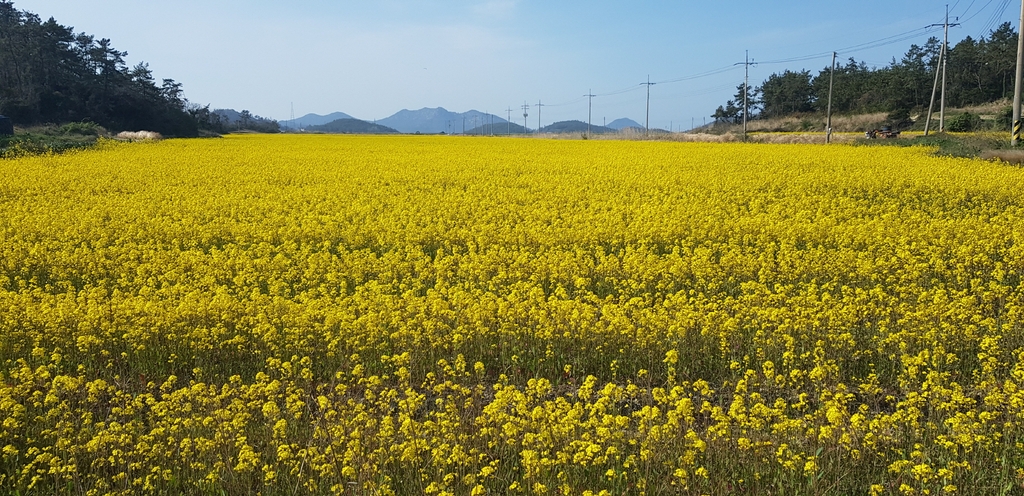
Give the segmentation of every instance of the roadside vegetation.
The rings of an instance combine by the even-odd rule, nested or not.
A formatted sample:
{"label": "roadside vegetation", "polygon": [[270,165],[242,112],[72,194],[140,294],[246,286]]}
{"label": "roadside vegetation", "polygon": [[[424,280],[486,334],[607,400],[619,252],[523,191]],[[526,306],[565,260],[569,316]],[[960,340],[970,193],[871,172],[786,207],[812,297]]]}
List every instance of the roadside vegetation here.
{"label": "roadside vegetation", "polygon": [[52,153],[59,153],[71,150],[87,148],[95,144],[100,138],[108,135],[107,129],[92,122],[78,122],[61,125],[45,125],[16,130],[15,135],[0,136],[0,158],[11,158],[29,155]]}

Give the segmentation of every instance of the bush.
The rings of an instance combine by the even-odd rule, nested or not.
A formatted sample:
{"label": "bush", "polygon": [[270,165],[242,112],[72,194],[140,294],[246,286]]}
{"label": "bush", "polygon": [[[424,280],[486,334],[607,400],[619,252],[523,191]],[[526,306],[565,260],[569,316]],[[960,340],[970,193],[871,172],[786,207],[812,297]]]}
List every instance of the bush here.
{"label": "bush", "polygon": [[979,129],[981,125],[981,118],[974,114],[968,112],[964,112],[951,118],[946,126],[946,130],[952,132],[969,132]]}
{"label": "bush", "polygon": [[105,134],[105,130],[97,124],[89,121],[84,121],[80,122],[71,122],[60,126],[58,132],[63,135],[99,136]]}
{"label": "bush", "polygon": [[887,115],[886,119],[890,126],[895,130],[905,130],[914,124],[910,116],[910,110],[905,108],[900,108],[892,111]]}
{"label": "bush", "polygon": [[1012,125],[1013,117],[1013,106],[1006,106],[995,116],[996,125],[1001,129],[1010,129]]}

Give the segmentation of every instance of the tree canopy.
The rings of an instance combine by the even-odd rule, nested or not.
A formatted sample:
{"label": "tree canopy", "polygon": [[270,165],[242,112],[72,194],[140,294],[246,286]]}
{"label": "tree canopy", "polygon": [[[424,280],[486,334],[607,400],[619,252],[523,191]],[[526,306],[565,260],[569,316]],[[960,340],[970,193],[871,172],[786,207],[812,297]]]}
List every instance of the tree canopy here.
{"label": "tree canopy", "polygon": [[114,48],[110,40],[81,33],[75,35],[73,28],[59,24],[52,17],[45,21],[32,12],[16,10],[12,1],[0,0],[0,113],[23,125],[83,121],[91,121],[113,130],[149,130],[176,136],[196,136],[199,126],[197,116],[202,109],[186,102],[181,84],[171,79],[156,81],[148,65],[143,62],[129,68],[124,59],[128,53]]}
{"label": "tree canopy", "polygon": [[[900,60],[893,59],[886,67],[872,68],[852,58],[835,66],[832,111],[841,113],[902,112],[928,107],[942,42],[933,36],[922,46],[913,44]],[[946,97],[947,105],[957,107],[981,104],[1012,97],[1016,55],[1017,33],[1008,21],[993,30],[988,36],[977,40],[967,37],[947,50]],[[773,74],[750,92],[756,99],[748,117],[779,117],[796,113],[823,112],[827,106],[831,64],[812,75],[810,70],[789,71]],[[737,121],[742,119],[742,88],[736,97],[719,107],[712,116],[718,120]]]}

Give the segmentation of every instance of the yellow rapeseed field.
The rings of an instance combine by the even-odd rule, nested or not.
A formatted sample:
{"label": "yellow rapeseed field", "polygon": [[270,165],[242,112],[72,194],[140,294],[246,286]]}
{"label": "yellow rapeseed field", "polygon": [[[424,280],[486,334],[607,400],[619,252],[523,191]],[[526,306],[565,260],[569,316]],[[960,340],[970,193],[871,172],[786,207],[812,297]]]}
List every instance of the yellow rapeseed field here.
{"label": "yellow rapeseed field", "polygon": [[11,494],[423,494],[454,495],[507,494],[1022,494],[1024,478],[1024,170],[1001,163],[933,157],[920,148],[427,137],[235,136],[220,139],[101,145],[97,150],[0,161],[0,492]]}

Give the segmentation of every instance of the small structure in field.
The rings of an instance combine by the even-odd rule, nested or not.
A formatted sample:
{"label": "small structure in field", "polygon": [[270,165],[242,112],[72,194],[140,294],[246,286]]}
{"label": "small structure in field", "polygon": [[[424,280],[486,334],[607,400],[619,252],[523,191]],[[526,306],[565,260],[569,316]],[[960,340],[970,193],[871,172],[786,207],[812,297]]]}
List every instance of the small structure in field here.
{"label": "small structure in field", "polygon": [[13,123],[10,118],[0,115],[0,136],[13,135],[14,133]]}

